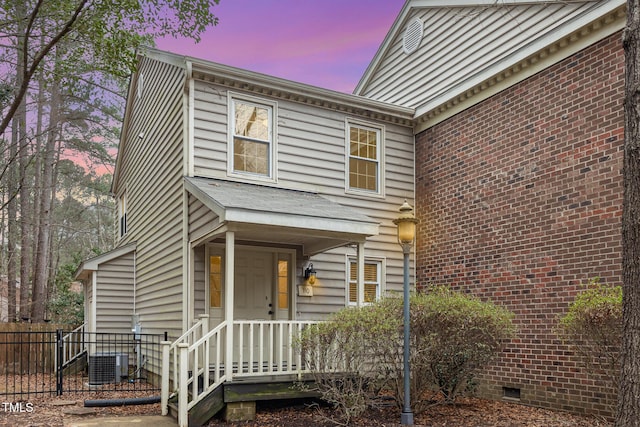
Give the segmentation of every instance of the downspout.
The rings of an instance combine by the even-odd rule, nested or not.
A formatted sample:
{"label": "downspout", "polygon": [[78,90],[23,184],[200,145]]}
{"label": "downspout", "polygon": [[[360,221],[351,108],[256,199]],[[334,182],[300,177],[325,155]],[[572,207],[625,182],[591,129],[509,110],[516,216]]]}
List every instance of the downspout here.
{"label": "downspout", "polygon": [[92,332],[97,332],[97,317],[96,312],[97,314],[97,271],[92,271],[92,310],[91,314]]}
{"label": "downspout", "polygon": [[[97,308],[97,271],[92,271],[92,292],[91,315],[91,324],[90,333],[97,333],[97,318],[96,314]],[[96,353],[96,345],[95,340],[90,340],[90,346],[88,349],[90,355]]]}
{"label": "downspout", "polygon": [[[188,195],[183,182],[182,219],[182,275],[183,279],[182,294],[182,332],[188,330],[190,324],[194,318],[194,293],[191,284],[192,279],[190,265],[192,261],[190,254],[189,235],[189,210]],[[191,158],[193,154],[193,111],[194,85],[192,71],[192,61],[185,60],[185,83],[183,93],[183,176],[192,176],[193,172],[193,163]]]}
{"label": "downspout", "polygon": [[136,312],[137,286],[137,250],[134,250],[133,253],[133,313],[134,317],[137,313]]}

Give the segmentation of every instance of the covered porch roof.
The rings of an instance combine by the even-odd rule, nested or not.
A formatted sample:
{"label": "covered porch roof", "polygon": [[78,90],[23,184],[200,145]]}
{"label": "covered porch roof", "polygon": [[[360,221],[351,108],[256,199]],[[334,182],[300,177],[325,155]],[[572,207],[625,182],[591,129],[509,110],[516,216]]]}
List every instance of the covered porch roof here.
{"label": "covered porch roof", "polygon": [[308,256],[352,243],[364,242],[366,238],[378,234],[379,223],[351,207],[345,206],[314,193],[216,179],[193,177],[185,177],[185,188],[219,217],[219,225],[209,238],[214,238],[227,231],[234,231],[238,241],[275,243],[302,247],[303,255]]}

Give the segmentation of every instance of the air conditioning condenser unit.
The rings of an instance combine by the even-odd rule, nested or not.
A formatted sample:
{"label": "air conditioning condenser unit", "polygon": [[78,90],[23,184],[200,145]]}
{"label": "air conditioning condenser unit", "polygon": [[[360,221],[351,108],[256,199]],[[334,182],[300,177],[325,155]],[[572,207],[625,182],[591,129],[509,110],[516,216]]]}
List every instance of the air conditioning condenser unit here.
{"label": "air conditioning condenser unit", "polygon": [[104,352],[92,354],[89,358],[89,385],[96,385],[120,382],[128,376],[128,354],[111,352],[109,353]]}

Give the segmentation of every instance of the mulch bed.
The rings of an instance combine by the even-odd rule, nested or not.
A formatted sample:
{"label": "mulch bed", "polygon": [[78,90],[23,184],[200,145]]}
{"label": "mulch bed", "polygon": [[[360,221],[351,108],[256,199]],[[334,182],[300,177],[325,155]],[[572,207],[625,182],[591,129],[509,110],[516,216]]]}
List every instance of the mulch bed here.
{"label": "mulch bed", "polygon": [[[142,390],[144,384],[131,384],[123,383],[118,386],[119,390],[107,390],[79,393],[65,393],[61,396],[41,394],[24,397],[19,406],[14,403],[18,397],[0,396],[0,426],[13,426],[56,427],[82,420],[129,415],[161,415],[160,404],[88,408],[84,408],[84,400],[158,396],[158,390]],[[442,404],[433,406],[423,413],[414,416],[415,426],[454,427],[557,427],[603,427],[613,425],[610,421],[601,418],[535,408],[503,401],[493,401],[471,397],[458,399],[456,405]],[[327,427],[337,425],[330,421],[332,414],[331,408],[306,401],[258,402],[256,420],[250,422],[228,423],[218,418],[211,420],[207,426],[278,427],[302,426],[307,427]],[[349,425],[367,427],[400,426],[400,412],[394,405],[379,409],[371,409],[363,417],[353,420]],[[49,378],[38,377],[39,390],[47,389]],[[32,382],[31,378],[21,381]],[[6,380],[1,382],[6,386]]]}
{"label": "mulch bed", "polygon": [[[475,398],[462,398],[459,403],[452,405],[438,405],[431,408],[426,412],[415,416],[415,426],[452,427],[584,427],[604,427],[613,425],[605,419],[535,408],[507,402],[491,401]],[[9,426],[60,427],[75,421],[125,415],[161,415],[160,404],[95,408],[83,408],[84,399],[97,399],[114,398],[107,393],[88,393],[84,395],[35,398],[29,401],[33,406],[33,412],[4,412],[0,401],[0,426]],[[207,426],[248,427],[290,427],[294,426],[315,427],[328,427],[334,425],[328,419],[331,415],[331,409],[324,407],[311,406],[307,403],[296,403],[292,406],[262,404],[258,407],[255,421],[230,423],[214,418]],[[396,408],[387,408],[379,410],[371,410],[363,417],[355,420],[349,425],[367,427],[392,427],[399,426],[400,414]],[[88,409],[85,415],[76,414]],[[143,397],[138,394],[132,397]],[[119,393],[119,397],[127,397]]]}
{"label": "mulch bed", "polygon": [[[604,419],[591,416],[584,416],[562,412],[535,408],[508,402],[471,398],[462,398],[454,405],[435,405],[425,412],[414,416],[415,426],[452,427],[597,427],[611,426],[612,423]],[[255,421],[232,423],[227,423],[219,419],[212,420],[207,426],[282,427],[296,426],[313,427],[327,427],[335,425],[329,421],[331,409],[305,403],[299,403],[292,406],[285,407],[270,405],[258,405]],[[349,425],[367,427],[387,427],[400,425],[400,411],[394,407],[367,411],[366,416],[353,420]]]}

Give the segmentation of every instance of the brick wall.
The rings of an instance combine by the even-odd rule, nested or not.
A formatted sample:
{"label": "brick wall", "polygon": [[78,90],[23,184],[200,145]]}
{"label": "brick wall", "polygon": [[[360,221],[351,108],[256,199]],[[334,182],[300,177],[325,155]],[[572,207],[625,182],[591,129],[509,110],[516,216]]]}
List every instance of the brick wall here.
{"label": "brick wall", "polygon": [[615,393],[581,370],[573,355],[554,333],[558,317],[564,313],[577,292],[588,279],[597,276],[607,283],[619,284],[621,280],[621,250],[620,223],[623,192],[622,179],[624,57],[619,34],[614,35],[422,133],[416,138],[416,208],[420,221],[417,245],[417,282],[419,287],[430,283],[449,284],[502,305],[515,312],[519,333],[482,381],[482,395],[501,399],[504,387],[518,388],[522,403],[607,415]]}

